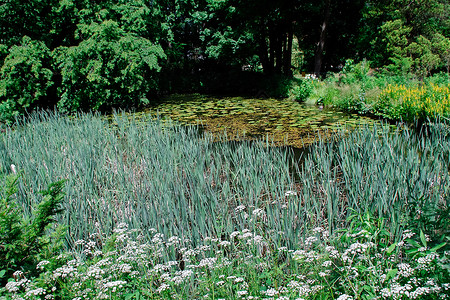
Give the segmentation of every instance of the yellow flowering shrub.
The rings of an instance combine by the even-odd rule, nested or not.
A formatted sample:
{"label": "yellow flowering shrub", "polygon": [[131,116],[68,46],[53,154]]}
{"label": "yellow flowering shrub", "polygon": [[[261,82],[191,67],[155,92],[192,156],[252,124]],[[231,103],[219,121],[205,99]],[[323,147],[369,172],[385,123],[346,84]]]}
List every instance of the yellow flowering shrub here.
{"label": "yellow flowering shrub", "polygon": [[438,116],[445,117],[450,117],[450,90],[449,86],[440,86],[432,84],[413,87],[408,87],[401,85],[390,85],[381,91],[376,107],[376,111],[381,115],[393,119],[401,119],[411,121],[418,119],[434,118]]}

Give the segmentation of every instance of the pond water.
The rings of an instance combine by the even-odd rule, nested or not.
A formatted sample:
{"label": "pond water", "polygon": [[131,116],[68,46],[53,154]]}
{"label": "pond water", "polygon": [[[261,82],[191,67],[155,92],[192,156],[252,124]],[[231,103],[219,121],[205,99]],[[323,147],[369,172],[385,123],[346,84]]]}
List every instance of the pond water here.
{"label": "pond water", "polygon": [[319,106],[302,104],[288,99],[254,99],[238,97],[227,97],[223,98],[211,97],[195,94],[187,95],[172,95],[166,98],[160,103],[138,114],[158,115],[162,118],[168,117],[184,125],[199,124],[204,131],[209,132],[216,136],[221,136],[226,132],[228,140],[256,139],[267,136],[276,145],[286,145],[301,148],[310,144],[316,140],[318,135],[326,136],[335,130],[343,126],[350,130],[359,126],[367,124],[371,125],[380,122],[370,118]]}

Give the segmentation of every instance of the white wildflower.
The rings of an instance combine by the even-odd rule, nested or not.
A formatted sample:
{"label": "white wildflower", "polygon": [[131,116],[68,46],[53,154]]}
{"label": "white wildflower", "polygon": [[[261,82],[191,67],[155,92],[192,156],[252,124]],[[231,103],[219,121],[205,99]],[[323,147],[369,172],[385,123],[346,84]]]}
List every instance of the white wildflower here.
{"label": "white wildflower", "polygon": [[25,295],[26,298],[31,298],[29,297],[34,296],[45,295],[46,294],[46,290],[42,288],[38,288],[36,289],[27,291],[27,293]]}
{"label": "white wildflower", "polygon": [[235,212],[237,213],[241,212],[246,209],[246,206],[244,205],[240,205],[235,208]]}
{"label": "white wildflower", "polygon": [[336,300],[353,300],[353,297],[346,294],[343,294],[339,296]]}
{"label": "white wildflower", "polygon": [[412,276],[412,275],[414,271],[408,263],[401,263],[397,265],[398,273],[401,276],[406,278]]}
{"label": "white wildflower", "polygon": [[209,258],[205,258],[201,260],[198,266],[199,267],[206,267],[213,268],[217,260],[217,258],[215,257],[211,257]]}
{"label": "white wildflower", "polygon": [[219,246],[223,246],[224,247],[231,245],[232,244],[228,241],[220,241],[219,244]]}
{"label": "white wildflower", "polygon": [[329,261],[324,261],[322,264],[323,267],[328,267],[332,265],[332,261],[331,261],[327,260]]}
{"label": "white wildflower", "polygon": [[306,238],[305,243],[305,244],[308,248],[310,246],[314,243],[318,241],[318,238],[314,236]]}
{"label": "white wildflower", "polygon": [[116,233],[120,233],[119,234],[126,232],[128,229],[128,224],[127,224],[123,222],[121,224],[120,222],[114,230],[112,230]]}
{"label": "white wildflower", "polygon": [[267,296],[272,297],[279,294],[280,293],[276,290],[272,288],[267,290],[263,293]]}
{"label": "white wildflower", "polygon": [[252,215],[256,217],[260,217],[264,215],[264,211],[263,210],[258,208],[258,209],[253,210]]}
{"label": "white wildflower", "polygon": [[231,239],[232,239],[240,234],[240,232],[239,231],[235,231],[230,234]]}
{"label": "white wildflower", "polygon": [[36,267],[38,269],[43,270],[45,265],[49,264],[50,262],[46,260],[42,260],[44,261],[39,262]]}
{"label": "white wildflower", "polygon": [[248,291],[242,290],[243,291],[238,291],[236,292],[239,297],[242,297],[248,294]]}
{"label": "white wildflower", "polygon": [[295,191],[289,190],[290,191],[286,191],[285,194],[286,197],[292,196],[296,196],[297,194]]}
{"label": "white wildflower", "polygon": [[156,292],[160,293],[164,291],[169,289],[171,287],[167,284],[164,283],[160,285],[156,291]]}

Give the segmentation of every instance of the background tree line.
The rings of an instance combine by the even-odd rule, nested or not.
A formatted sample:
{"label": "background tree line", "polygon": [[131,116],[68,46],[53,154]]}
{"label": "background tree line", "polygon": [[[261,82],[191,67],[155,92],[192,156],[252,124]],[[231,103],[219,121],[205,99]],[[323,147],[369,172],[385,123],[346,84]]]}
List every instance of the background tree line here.
{"label": "background tree line", "polygon": [[393,74],[423,77],[431,73],[450,70],[450,41],[449,0],[258,0],[46,0],[1,0],[0,8],[0,117],[6,121],[37,107],[56,107],[65,113],[80,110],[108,110],[115,107],[130,108],[149,104],[158,94],[183,91],[224,92],[232,90],[242,93],[253,93],[297,72],[304,71],[321,75],[331,71],[339,71],[346,59],[360,60],[367,59],[373,68],[380,68]]}

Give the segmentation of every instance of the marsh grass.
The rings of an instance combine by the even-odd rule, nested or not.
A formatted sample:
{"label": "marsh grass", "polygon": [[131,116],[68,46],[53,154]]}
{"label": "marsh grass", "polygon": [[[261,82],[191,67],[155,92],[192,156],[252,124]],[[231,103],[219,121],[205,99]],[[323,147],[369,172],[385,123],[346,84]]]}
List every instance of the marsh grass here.
{"label": "marsh grass", "polygon": [[[4,133],[1,138],[1,151],[2,173],[7,172],[10,164],[14,164],[25,174],[19,188],[19,198],[25,208],[29,209],[34,201],[33,194],[51,181],[58,179],[67,179],[65,212],[58,221],[69,226],[67,240],[69,246],[97,228],[109,233],[117,222],[125,221],[133,227],[144,229],[155,228],[167,235],[177,235],[194,243],[206,236],[218,236],[241,228],[242,219],[233,213],[238,205],[265,209],[270,206],[281,206],[285,201],[284,192],[294,187],[288,168],[288,153],[268,147],[264,144],[234,143],[223,142],[217,145],[209,135],[200,135],[195,127],[182,127],[171,124],[162,125],[160,120],[144,119],[136,120],[123,115],[115,115],[111,123],[99,117],[90,115],[80,115],[75,119],[64,118],[54,114],[42,113],[33,117],[24,126]],[[289,223],[285,212],[272,213],[270,208],[266,219],[271,228],[281,228]]]}
{"label": "marsh grass", "polygon": [[[344,129],[334,134],[334,140],[321,140],[312,147],[300,164],[293,160],[293,152],[271,147],[269,142],[228,142],[225,136],[223,142],[214,142],[209,134],[200,134],[196,126],[182,127],[168,121],[115,114],[110,122],[92,114],[82,114],[73,119],[50,113],[41,113],[32,116],[23,126],[8,130],[1,135],[0,146],[1,173],[7,173],[12,163],[25,174],[19,185],[19,199],[26,212],[36,200],[33,195],[53,181],[67,179],[65,211],[58,221],[68,227],[67,246],[72,247],[75,241],[85,238],[88,232],[100,231],[110,233],[117,222],[124,222],[146,233],[151,227],[168,236],[175,235],[195,246],[206,237],[220,237],[236,230],[244,230],[244,222],[250,222],[252,231],[258,233],[270,231],[273,239],[282,246],[295,247],[309,228],[325,225],[330,232],[344,224],[350,209],[362,214],[367,212],[386,219],[393,234],[398,237],[410,219],[409,213],[414,205],[415,210],[422,211],[428,207],[438,211],[449,206],[449,130],[446,124],[431,125],[426,133],[419,135],[408,129],[399,127],[395,132],[388,126],[376,126],[349,133]],[[251,214],[255,210],[261,210],[263,217],[257,219]]]}
{"label": "marsh grass", "polygon": [[384,217],[388,221],[392,235],[399,236],[404,226],[413,219],[420,218],[420,215],[414,216],[409,215],[413,205],[420,205],[419,212],[430,206],[435,212],[449,206],[449,175],[448,171],[449,147],[448,125],[434,124],[425,132],[418,134],[406,128],[399,127],[394,131],[385,126],[351,132],[349,136],[340,135],[335,142],[319,142],[312,148],[311,153],[299,171],[303,176],[303,188],[302,195],[307,199],[314,199],[314,215],[321,215],[332,229],[337,227],[348,214],[349,208],[361,214],[368,212]]}
{"label": "marsh grass", "polygon": [[[7,129],[0,137],[0,173],[8,174],[12,163],[23,173],[16,198],[28,213],[36,200],[33,195],[51,182],[66,178],[64,210],[57,222],[67,226],[66,245],[68,253],[37,265],[43,272],[40,278],[27,278],[27,274],[19,273],[3,291],[11,298],[42,299],[86,297],[100,299],[181,298],[219,298],[340,299],[397,299],[426,295],[433,299],[448,295],[448,236],[450,130],[446,123],[431,124],[421,135],[403,127],[375,126],[349,132],[346,128],[334,133],[334,139],[319,140],[298,163],[291,152],[270,146],[269,142],[229,142],[225,136],[220,143],[207,134],[200,134],[195,126],[182,127],[167,120],[131,117],[116,113],[110,121],[90,113],[68,118],[52,113],[39,113],[14,129]],[[431,281],[425,279],[431,271],[437,272]]]}

